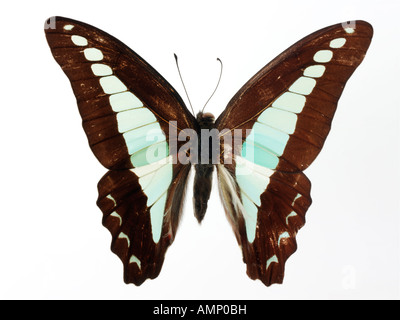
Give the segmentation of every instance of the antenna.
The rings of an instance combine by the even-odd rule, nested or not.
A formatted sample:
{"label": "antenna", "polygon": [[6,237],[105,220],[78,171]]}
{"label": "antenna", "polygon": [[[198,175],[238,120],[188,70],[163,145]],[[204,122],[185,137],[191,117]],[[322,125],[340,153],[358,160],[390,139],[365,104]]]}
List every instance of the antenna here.
{"label": "antenna", "polygon": [[174,52],[174,55],[176,62],[177,67],[180,78],[184,89],[190,105],[193,115],[195,116],[195,113],[192,105],[188,94],[182,77],[179,66],[178,62],[178,58],[176,54]]}
{"label": "antenna", "polygon": [[202,114],[203,113],[206,106],[211,99],[215,93],[220,83],[222,76],[223,68],[223,64],[221,60],[222,59],[217,58],[217,60],[220,64],[221,67],[219,79],[217,84],[213,92],[205,104],[202,110]]}

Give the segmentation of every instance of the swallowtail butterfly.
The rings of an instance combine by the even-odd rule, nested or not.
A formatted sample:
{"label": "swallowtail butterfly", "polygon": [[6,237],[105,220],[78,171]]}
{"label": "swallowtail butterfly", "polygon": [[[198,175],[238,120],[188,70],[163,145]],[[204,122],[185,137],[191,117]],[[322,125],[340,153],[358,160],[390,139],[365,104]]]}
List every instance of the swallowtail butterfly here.
{"label": "swallowtail butterfly", "polygon": [[116,38],[90,25],[63,17],[52,17],[45,23],[45,32],[52,54],[71,82],[91,149],[99,161],[109,170],[98,183],[98,205],[103,213],[103,224],[112,234],[112,250],[124,263],[124,282],[140,285],[148,278],[153,279],[159,275],[167,249],[173,243],[178,227],[189,173],[193,164],[195,169],[194,188],[194,212],[199,221],[203,220],[210,194],[213,171],[216,167],[220,194],[227,217],[242,250],[248,276],[253,279],[260,279],[266,286],[283,281],[285,261],[296,251],[296,234],[305,222],[305,214],[311,203],[310,182],[303,172],[318,155],[329,132],[338,101],[346,82],[364,58],[373,34],[371,25],[363,21],[354,21],[330,26],[305,37],[282,53],[264,67],[240,89],[217,119],[210,113],[191,114],[182,99],[173,87],[141,57]]}

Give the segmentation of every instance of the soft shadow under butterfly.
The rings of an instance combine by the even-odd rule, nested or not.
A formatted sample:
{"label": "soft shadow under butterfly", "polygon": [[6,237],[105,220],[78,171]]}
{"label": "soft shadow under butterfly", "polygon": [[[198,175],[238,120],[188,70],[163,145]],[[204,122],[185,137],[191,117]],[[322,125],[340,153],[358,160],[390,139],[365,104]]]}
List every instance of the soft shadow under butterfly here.
{"label": "soft shadow under butterfly", "polygon": [[305,222],[305,214],[311,203],[310,182],[303,172],[318,155],[328,134],[338,101],[346,82],[364,58],[373,34],[371,25],[363,21],[354,21],[327,27],[304,38],[285,51],[264,67],[241,88],[228,104],[225,110],[216,120],[212,114],[200,112],[196,117],[190,113],[178,93],[161,75],[131,49],[112,36],[88,24],[61,17],[52,17],[46,22],[45,33],[53,55],[71,82],[91,149],[99,161],[109,170],[98,184],[99,197],[97,203],[104,215],[103,224],[112,234],[112,250],[124,263],[124,282],[140,285],[148,278],[154,279],[159,275],[167,249],[173,242],[179,223],[188,175],[193,164],[195,168],[194,193],[194,211],[199,222],[204,218],[211,189],[213,171],[216,166],[220,194],[225,210],[243,254],[248,276],[253,279],[260,279],[266,286],[283,281],[285,261],[296,251],[296,234]]}

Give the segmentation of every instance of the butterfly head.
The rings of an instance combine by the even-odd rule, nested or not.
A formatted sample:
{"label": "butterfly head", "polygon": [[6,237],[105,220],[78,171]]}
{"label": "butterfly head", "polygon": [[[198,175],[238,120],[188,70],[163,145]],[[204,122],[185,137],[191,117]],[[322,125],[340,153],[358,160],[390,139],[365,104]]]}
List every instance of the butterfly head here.
{"label": "butterfly head", "polygon": [[202,111],[198,113],[196,118],[201,127],[207,127],[207,125],[209,126],[215,123],[215,116],[212,114],[208,112],[204,113]]}

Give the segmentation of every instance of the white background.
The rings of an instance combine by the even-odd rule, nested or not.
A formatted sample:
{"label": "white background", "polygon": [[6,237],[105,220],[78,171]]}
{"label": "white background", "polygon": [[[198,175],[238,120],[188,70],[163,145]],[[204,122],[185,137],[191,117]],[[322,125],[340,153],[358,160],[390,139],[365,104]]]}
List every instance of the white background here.
{"label": "white background", "polygon": [[[70,0],[61,2],[53,1],[12,1],[1,11],[1,82],[0,275],[0,298],[8,299],[331,299],[399,298],[399,186],[400,30],[398,18],[400,1],[337,1],[327,3],[322,1],[94,1]],[[60,15],[87,22],[116,36],[147,60],[184,96],[173,58],[174,51],[179,55],[181,69],[195,110],[200,109],[213,90],[219,74],[218,56],[225,63],[221,85],[206,111],[219,114],[239,88],[266,63],[299,39],[325,26],[348,20],[362,19],[371,23],[375,30],[373,41],[364,61],[349,81],[340,102],[330,135],[320,156],[306,172],[313,184],[312,195],[314,201],[307,214],[307,223],[297,236],[298,250],[287,262],[284,284],[267,288],[259,281],[252,281],[247,277],[239,248],[224,214],[215,184],[208,211],[202,226],[198,225],[192,213],[190,184],[183,220],[174,243],[168,251],[162,272],[156,280],[146,281],[140,288],[122,283],[122,263],[110,250],[111,235],[101,224],[102,214],[96,205],[98,181],[106,171],[97,161],[89,149],[69,82],[53,58],[45,40],[43,25],[45,18]]]}

